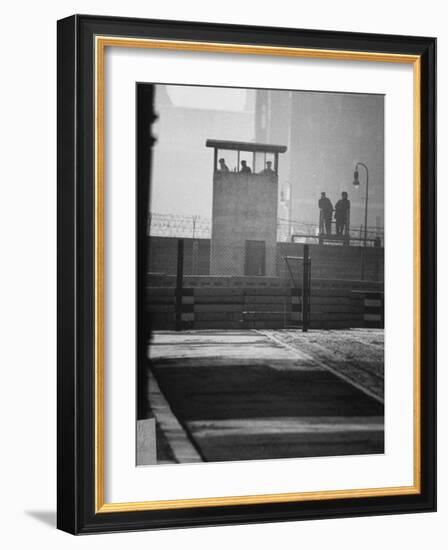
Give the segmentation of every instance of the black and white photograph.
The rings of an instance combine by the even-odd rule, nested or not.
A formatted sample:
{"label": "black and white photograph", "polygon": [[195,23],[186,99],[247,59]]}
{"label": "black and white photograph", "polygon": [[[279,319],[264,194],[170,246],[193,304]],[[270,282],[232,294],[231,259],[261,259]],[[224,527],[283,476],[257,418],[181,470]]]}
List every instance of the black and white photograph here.
{"label": "black and white photograph", "polygon": [[385,550],[398,545],[406,550],[444,550],[448,520],[448,438],[448,403],[443,388],[448,387],[448,348],[442,344],[448,325],[448,250],[443,217],[448,198],[448,166],[443,154],[448,147],[448,30],[443,2],[293,2],[289,0],[246,2],[106,0],[40,3],[23,0],[3,7],[1,112],[2,156],[1,364],[3,368],[1,404],[2,537],[4,549],[122,550],[123,546],[156,550],[308,550]]}
{"label": "black and white photograph", "polygon": [[163,83],[136,83],[144,99],[137,103],[136,121],[149,129],[150,180],[137,179],[140,218],[145,222],[138,224],[137,297],[139,357],[136,465],[141,466],[167,464],[384,454],[385,450],[384,409],[384,252],[386,243],[384,208],[384,95],[320,91],[200,86]]}

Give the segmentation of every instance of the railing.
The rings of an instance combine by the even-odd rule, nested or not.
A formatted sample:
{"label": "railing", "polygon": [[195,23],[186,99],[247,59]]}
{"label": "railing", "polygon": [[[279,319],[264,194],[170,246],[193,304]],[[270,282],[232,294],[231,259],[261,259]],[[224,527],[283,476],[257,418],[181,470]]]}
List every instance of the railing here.
{"label": "railing", "polygon": [[[204,239],[210,239],[211,235],[212,223],[210,219],[199,215],[190,215],[192,216],[169,214],[151,213],[148,219],[147,230],[147,236],[159,236]],[[313,242],[317,240],[321,232],[319,224],[294,220],[289,220],[282,218],[278,218],[277,225],[277,242],[291,242],[293,237],[303,239],[307,242]],[[382,245],[384,242],[384,232],[383,228],[375,227],[367,227],[367,246],[373,246],[378,242]],[[362,225],[358,227],[350,226],[350,240],[355,241],[358,245],[362,245],[364,230]]]}

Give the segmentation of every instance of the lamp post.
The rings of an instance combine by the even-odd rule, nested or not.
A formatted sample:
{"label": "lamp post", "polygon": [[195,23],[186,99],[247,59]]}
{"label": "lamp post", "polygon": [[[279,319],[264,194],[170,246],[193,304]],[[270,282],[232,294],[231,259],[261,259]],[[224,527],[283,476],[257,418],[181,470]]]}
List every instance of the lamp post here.
{"label": "lamp post", "polygon": [[365,258],[367,242],[367,230],[368,208],[368,200],[369,178],[369,172],[367,166],[361,162],[357,162],[355,167],[353,184],[357,189],[360,184],[358,167],[361,166],[365,169],[366,175],[366,185],[365,206],[364,229],[364,248],[362,256],[361,275],[361,279],[364,280],[365,262]]}

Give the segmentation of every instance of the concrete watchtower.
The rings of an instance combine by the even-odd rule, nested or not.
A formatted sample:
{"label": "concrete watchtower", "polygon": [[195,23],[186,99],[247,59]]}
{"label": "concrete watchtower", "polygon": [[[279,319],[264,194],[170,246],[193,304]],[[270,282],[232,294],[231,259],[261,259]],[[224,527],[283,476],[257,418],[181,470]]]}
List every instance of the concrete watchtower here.
{"label": "concrete watchtower", "polygon": [[245,276],[276,276],[276,257],[279,154],[286,152],[287,146],[208,139],[206,146],[214,149],[213,173],[213,199],[210,275]]}

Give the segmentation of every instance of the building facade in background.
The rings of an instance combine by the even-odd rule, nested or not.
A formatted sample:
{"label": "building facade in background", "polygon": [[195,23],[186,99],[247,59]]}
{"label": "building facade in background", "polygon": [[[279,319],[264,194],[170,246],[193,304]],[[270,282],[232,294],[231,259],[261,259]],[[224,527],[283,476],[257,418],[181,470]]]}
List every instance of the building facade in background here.
{"label": "building facade in background", "polygon": [[351,201],[351,226],[360,226],[364,219],[365,182],[361,174],[361,187],[357,190],[352,185],[354,168],[357,162],[364,162],[369,167],[369,227],[384,228],[384,95],[317,92],[299,92],[275,90],[256,90],[255,137],[257,142],[274,143],[283,143],[289,147],[283,159],[282,170],[279,176],[279,217],[291,216],[293,220],[308,223],[316,223],[318,219],[317,202],[321,191],[325,192],[334,204],[341,196],[342,191],[346,191]]}
{"label": "building facade in background", "polygon": [[[382,95],[276,90],[232,89],[157,85],[156,110],[160,116],[154,130],[158,139],[154,151],[154,166],[151,211],[157,213],[212,218],[213,178],[211,151],[203,147],[207,138],[284,145],[288,151],[283,155],[278,177],[277,211],[279,223],[290,224],[282,240],[287,240],[294,231],[293,222],[318,225],[319,221],[318,199],[323,190],[334,205],[346,190],[351,202],[351,227],[359,230],[364,221],[365,191],[365,174],[360,175],[361,184],[357,190],[353,185],[353,171],[357,162],[362,162],[370,168],[368,228],[380,230],[384,227],[384,99]],[[194,101],[179,100],[176,93],[180,88],[184,97],[197,98],[198,89],[203,95]],[[235,170],[237,161],[230,157],[225,159],[231,170]]]}

